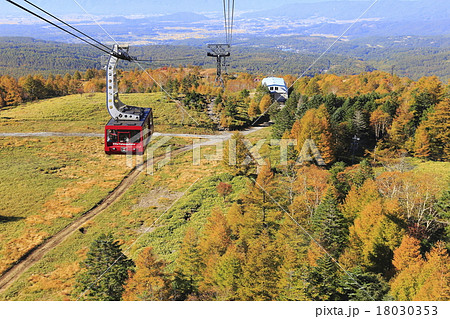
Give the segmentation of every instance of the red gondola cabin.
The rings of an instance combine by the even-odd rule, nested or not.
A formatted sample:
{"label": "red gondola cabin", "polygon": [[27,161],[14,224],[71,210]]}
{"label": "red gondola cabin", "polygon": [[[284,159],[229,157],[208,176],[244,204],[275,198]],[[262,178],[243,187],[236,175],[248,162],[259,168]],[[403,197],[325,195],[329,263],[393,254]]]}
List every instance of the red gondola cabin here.
{"label": "red gondola cabin", "polygon": [[105,154],[133,154],[142,155],[145,151],[146,147],[150,140],[153,132],[153,123],[152,108],[142,108],[141,121],[129,120],[120,120],[112,119],[105,125]]}

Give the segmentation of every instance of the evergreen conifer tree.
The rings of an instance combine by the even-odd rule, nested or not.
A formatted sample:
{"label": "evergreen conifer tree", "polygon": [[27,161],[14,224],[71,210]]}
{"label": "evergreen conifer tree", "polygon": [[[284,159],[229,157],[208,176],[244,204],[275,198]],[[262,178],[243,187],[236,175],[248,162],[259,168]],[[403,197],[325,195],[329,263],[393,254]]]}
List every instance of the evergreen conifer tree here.
{"label": "evergreen conifer tree", "polygon": [[86,300],[109,301],[116,301],[121,300],[124,289],[124,285],[129,277],[129,271],[134,268],[134,262],[122,253],[119,243],[113,239],[111,234],[106,235],[102,234],[93,242],[87,255],[87,259],[82,264],[83,272],[78,276],[75,290],[76,296],[80,295]]}
{"label": "evergreen conifer tree", "polygon": [[319,241],[332,256],[337,257],[342,253],[346,246],[348,241],[348,228],[344,217],[338,206],[338,202],[333,188],[329,188],[327,192],[317,208],[313,217],[313,221],[315,233]]}
{"label": "evergreen conifer tree", "polygon": [[341,281],[339,274],[338,266],[336,264],[327,254],[317,260],[317,265],[311,268],[306,275],[306,283],[305,292],[308,298],[314,301],[338,301],[344,298]]}

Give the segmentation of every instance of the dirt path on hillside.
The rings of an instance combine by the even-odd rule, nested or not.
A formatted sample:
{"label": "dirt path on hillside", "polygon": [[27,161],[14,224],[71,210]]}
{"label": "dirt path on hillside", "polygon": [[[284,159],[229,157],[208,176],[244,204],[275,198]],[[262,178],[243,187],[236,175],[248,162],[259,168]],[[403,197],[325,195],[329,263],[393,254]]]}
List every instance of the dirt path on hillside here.
{"label": "dirt path on hillside", "polygon": [[[7,133],[0,133],[0,137],[102,137],[105,135],[101,133],[75,133],[53,132],[11,132]],[[190,134],[170,133],[166,133],[154,132],[153,137],[164,136],[180,137],[193,138],[207,139],[216,140],[225,140],[230,138],[233,133],[223,131],[216,135],[204,134]],[[249,129],[241,132],[245,135],[260,129],[260,127],[253,127]]]}
{"label": "dirt path on hillside", "polygon": [[[147,166],[152,165],[165,158],[165,154],[158,157],[151,159],[136,167],[126,176],[112,192],[79,218],[71,223],[54,235],[32,249],[10,268],[0,277],[0,293],[5,292],[22,274],[39,261],[46,254],[62,242],[73,233],[81,228],[83,224],[92,219],[102,212],[119,199],[136,180],[142,171],[146,171]],[[181,153],[191,150],[195,147],[199,147],[205,145],[212,145],[228,139],[232,136],[231,132],[224,132],[220,135],[205,135],[183,134],[170,134],[154,133],[155,136],[162,136],[194,137],[206,139],[204,142],[186,146],[171,152],[172,157]],[[31,136],[103,136],[103,134],[91,135],[75,135],[78,134],[97,134],[95,133],[63,133],[42,132],[38,133],[2,133],[0,136],[18,136],[22,137]],[[253,127],[248,130],[241,132],[246,135],[263,128],[261,127]],[[17,135],[4,135],[6,134],[19,134]]]}
{"label": "dirt path on hillside", "polygon": [[[24,256],[13,266],[0,277],[0,293],[2,293],[8,289],[21,275],[37,262],[46,254],[62,242],[73,233],[80,229],[84,223],[92,219],[118,200],[136,180],[139,176],[141,172],[145,170],[147,166],[155,163],[165,158],[166,155],[162,155],[146,162],[134,168],[120,183],[111,193],[79,218],[68,225],[63,229],[34,248]],[[171,157],[192,149],[192,145],[189,145],[182,148],[175,150],[171,153]]]}

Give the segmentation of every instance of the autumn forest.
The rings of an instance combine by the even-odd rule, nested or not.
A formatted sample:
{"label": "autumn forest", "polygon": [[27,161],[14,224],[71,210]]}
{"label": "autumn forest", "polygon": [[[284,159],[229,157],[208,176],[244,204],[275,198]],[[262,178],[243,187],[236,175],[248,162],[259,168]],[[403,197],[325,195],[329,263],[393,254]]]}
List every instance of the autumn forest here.
{"label": "autumn forest", "polygon": [[[229,164],[226,146],[224,158],[210,174],[184,193],[181,201],[168,209],[163,221],[146,234],[132,253],[122,251],[128,239],[120,238],[121,231],[105,230],[86,246],[73,266],[76,270],[60,280],[64,289],[63,299],[104,300],[443,300],[450,300],[450,180],[448,163],[450,159],[450,86],[433,76],[413,80],[379,71],[342,76],[327,73],[298,79],[290,75],[283,75],[289,89],[289,99],[283,104],[274,100],[266,87],[260,85],[263,76],[245,73],[227,75],[224,88],[214,85],[215,71],[192,66],[120,71],[119,93],[132,95],[138,93],[147,95],[164,94],[190,112],[204,114],[210,111],[215,115],[199,124],[211,133],[217,129],[235,132],[227,143],[234,142],[237,162]],[[73,95],[82,98],[105,92],[104,70],[88,69],[84,71],[61,75],[32,75],[16,78],[6,75],[0,76],[0,113],[51,98]],[[264,165],[249,150],[246,137],[239,131],[267,122],[272,124],[259,132],[264,140],[279,140],[278,145],[265,143],[260,149]],[[310,161],[303,161],[305,141],[314,141],[325,165],[309,156]],[[279,161],[280,144],[286,141],[287,162]],[[106,274],[96,281],[106,264],[110,265]],[[119,208],[124,217],[133,208]],[[146,176],[142,184],[151,183],[152,176]],[[3,296],[7,299],[16,297],[18,292]]]}

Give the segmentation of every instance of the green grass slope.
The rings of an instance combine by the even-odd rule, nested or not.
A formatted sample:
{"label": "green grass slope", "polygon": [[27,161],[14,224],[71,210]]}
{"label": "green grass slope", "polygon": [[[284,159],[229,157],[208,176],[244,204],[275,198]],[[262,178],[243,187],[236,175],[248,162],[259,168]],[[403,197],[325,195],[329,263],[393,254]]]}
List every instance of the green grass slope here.
{"label": "green grass slope", "polygon": [[[11,132],[91,132],[102,133],[104,125],[110,117],[106,109],[106,98],[104,93],[73,95],[26,103],[17,107],[6,109],[0,111],[0,133]],[[138,93],[120,95],[121,100],[126,104],[141,107],[153,107],[155,123],[155,130],[159,132],[186,133],[212,133],[209,117],[204,113],[181,109],[180,105],[166,97],[164,93]]]}

